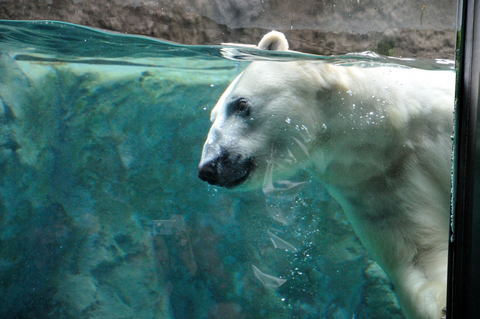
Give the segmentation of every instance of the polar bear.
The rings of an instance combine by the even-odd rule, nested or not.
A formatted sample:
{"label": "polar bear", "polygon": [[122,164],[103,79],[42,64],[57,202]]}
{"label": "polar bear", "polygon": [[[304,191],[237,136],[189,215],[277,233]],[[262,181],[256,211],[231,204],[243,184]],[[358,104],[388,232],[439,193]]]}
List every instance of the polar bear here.
{"label": "polar bear", "polygon": [[[447,256],[449,221],[450,182],[454,92],[454,71],[423,70],[378,63],[367,67],[334,65],[318,61],[285,61],[254,61],[229,85],[211,112],[211,127],[206,140],[199,166],[199,177],[211,184],[229,188],[261,186],[265,175],[283,178],[300,166],[311,162],[319,179],[342,207],[354,230],[371,255],[391,278],[406,318],[417,319],[441,319],[446,302]],[[259,49],[288,50],[288,41],[280,32],[270,32],[258,44]]]}

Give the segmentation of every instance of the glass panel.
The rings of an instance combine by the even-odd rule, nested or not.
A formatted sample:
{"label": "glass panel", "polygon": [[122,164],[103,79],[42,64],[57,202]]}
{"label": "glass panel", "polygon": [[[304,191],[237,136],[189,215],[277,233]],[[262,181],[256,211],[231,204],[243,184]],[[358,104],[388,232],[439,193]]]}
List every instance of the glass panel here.
{"label": "glass panel", "polygon": [[[219,37],[183,39],[178,32],[175,41],[204,43],[200,46],[181,45],[139,36],[122,35],[62,22],[0,21],[0,93],[0,299],[5,301],[0,310],[0,318],[393,318],[441,318],[444,304],[450,191],[450,160],[455,67],[448,59],[453,53],[453,2],[380,8],[370,1],[320,2],[314,11],[301,2],[299,8],[265,3],[286,14],[274,24],[275,11],[260,11],[256,22],[248,21],[250,3],[239,3],[238,14],[211,1],[203,6],[183,6],[185,11],[228,25]],[[285,29],[288,41],[279,33],[271,33],[259,43],[267,28]],[[39,9],[27,17],[53,17]],[[346,54],[367,49],[398,57],[387,57],[370,52]],[[223,41],[252,44],[213,46]],[[416,20],[405,17],[418,7]],[[322,55],[285,51],[288,46],[293,49]],[[159,22],[152,29],[168,28]],[[202,22],[197,30],[210,30]],[[108,9],[121,10],[133,4]],[[322,21],[316,10],[328,17]]]}
{"label": "glass panel", "polygon": [[459,6],[457,64],[458,78],[457,85],[455,139],[455,164],[453,173],[452,222],[449,253],[450,264],[449,271],[448,318],[477,318],[480,314],[480,307],[478,300],[480,293],[480,281],[476,273],[480,263],[479,245],[480,213],[478,202],[479,196],[479,178],[480,150],[478,109],[479,105],[479,76],[480,70],[478,60],[480,39],[478,30],[480,26],[478,19],[480,11],[478,4],[473,1],[460,1]]}

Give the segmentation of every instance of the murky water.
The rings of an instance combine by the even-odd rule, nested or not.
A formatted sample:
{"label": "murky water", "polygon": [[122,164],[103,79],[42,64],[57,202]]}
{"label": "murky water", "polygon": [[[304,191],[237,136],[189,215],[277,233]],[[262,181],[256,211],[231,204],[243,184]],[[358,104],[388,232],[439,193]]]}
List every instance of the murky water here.
{"label": "murky water", "polygon": [[355,235],[340,208],[306,167],[288,179],[290,183],[247,192],[236,192],[207,185],[197,177],[197,166],[209,125],[209,112],[230,81],[253,60],[323,60],[329,63],[369,67],[385,64],[437,70],[454,69],[450,60],[427,61],[381,57],[371,53],[326,57],[295,53],[264,52],[252,48],[229,46],[185,46],[144,37],[110,33],[65,23],[51,22],[1,22],[0,27],[0,222],[0,318],[254,318],[391,318],[403,318],[386,275],[369,257]]}

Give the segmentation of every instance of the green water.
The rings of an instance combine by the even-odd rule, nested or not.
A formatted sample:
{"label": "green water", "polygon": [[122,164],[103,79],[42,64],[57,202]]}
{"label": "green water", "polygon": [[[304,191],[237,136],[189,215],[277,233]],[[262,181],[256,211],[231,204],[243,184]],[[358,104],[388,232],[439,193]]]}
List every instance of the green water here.
{"label": "green water", "polygon": [[423,61],[380,57],[370,53],[332,57],[325,57],[294,53],[267,53],[250,48],[178,45],[150,38],[112,33],[60,22],[22,22],[0,21],[0,282],[0,318],[146,318],[273,318],[402,318],[388,280],[379,267],[368,258],[338,206],[306,170],[291,178],[302,186],[265,195],[261,190],[243,194],[212,187],[197,178],[197,165],[209,126],[209,111],[228,84],[251,60],[321,59],[338,64],[396,63],[400,65],[439,69],[453,68],[449,61]]}

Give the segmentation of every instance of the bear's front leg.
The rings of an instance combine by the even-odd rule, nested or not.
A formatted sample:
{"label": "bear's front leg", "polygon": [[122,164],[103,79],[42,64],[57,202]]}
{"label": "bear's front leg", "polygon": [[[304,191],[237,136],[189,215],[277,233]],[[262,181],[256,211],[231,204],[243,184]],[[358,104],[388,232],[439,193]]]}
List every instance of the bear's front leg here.
{"label": "bear's front leg", "polygon": [[445,318],[446,290],[446,260],[438,267],[445,270],[436,273],[432,272],[428,273],[422,270],[418,265],[405,268],[403,272],[396,278],[396,288],[398,292],[399,299],[406,314],[408,319],[438,319]]}

